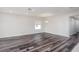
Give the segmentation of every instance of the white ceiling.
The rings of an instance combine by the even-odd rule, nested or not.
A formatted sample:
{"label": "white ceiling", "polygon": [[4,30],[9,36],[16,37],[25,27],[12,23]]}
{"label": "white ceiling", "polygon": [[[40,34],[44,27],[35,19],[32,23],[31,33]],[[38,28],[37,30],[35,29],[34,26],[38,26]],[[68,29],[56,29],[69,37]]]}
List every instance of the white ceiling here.
{"label": "white ceiling", "polygon": [[[0,7],[0,12],[7,13],[17,14],[21,14],[33,16],[37,16],[44,17],[56,15],[63,14],[71,13],[79,11],[79,8],[78,7]],[[28,8],[31,8],[33,10],[29,11],[28,11]]]}

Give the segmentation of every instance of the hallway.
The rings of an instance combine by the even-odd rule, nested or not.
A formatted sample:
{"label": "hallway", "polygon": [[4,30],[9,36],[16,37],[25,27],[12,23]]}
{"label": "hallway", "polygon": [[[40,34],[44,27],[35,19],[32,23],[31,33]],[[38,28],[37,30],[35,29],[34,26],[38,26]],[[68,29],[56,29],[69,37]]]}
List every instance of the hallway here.
{"label": "hallway", "polygon": [[71,47],[73,47],[71,51],[72,52],[79,52],[79,33],[78,33],[73,36],[74,42],[73,46]]}

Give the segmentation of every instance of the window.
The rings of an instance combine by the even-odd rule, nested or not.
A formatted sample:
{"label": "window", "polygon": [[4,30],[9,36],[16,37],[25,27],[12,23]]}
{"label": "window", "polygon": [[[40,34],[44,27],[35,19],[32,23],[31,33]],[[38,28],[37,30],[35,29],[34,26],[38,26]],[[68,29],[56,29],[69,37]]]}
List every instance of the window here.
{"label": "window", "polygon": [[41,25],[39,24],[35,24],[35,30],[40,29],[41,29]]}

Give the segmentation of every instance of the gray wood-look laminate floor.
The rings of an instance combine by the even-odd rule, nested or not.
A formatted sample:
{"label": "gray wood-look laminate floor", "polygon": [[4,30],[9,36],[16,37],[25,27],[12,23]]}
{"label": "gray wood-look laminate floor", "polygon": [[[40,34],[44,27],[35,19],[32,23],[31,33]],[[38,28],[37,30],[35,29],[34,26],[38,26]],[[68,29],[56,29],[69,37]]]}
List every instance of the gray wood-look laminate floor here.
{"label": "gray wood-look laminate floor", "polygon": [[48,33],[39,33],[35,34],[27,35],[20,36],[10,37],[4,38],[0,38],[0,52],[67,52],[72,50],[68,47],[71,47],[73,42],[73,39],[69,39],[71,38],[61,36]]}

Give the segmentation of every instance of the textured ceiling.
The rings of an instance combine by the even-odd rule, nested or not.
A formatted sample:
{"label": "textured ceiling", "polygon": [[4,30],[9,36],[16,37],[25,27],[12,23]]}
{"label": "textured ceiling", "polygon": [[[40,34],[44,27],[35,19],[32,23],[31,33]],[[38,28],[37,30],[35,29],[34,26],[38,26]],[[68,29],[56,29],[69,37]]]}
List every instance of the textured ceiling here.
{"label": "textured ceiling", "polygon": [[19,14],[27,15],[36,16],[41,16],[42,17],[43,16],[44,17],[56,15],[60,14],[64,14],[71,13],[79,11],[79,8],[77,7],[30,7],[32,10],[28,10],[29,7],[4,7],[0,7],[0,12],[6,13]]}

